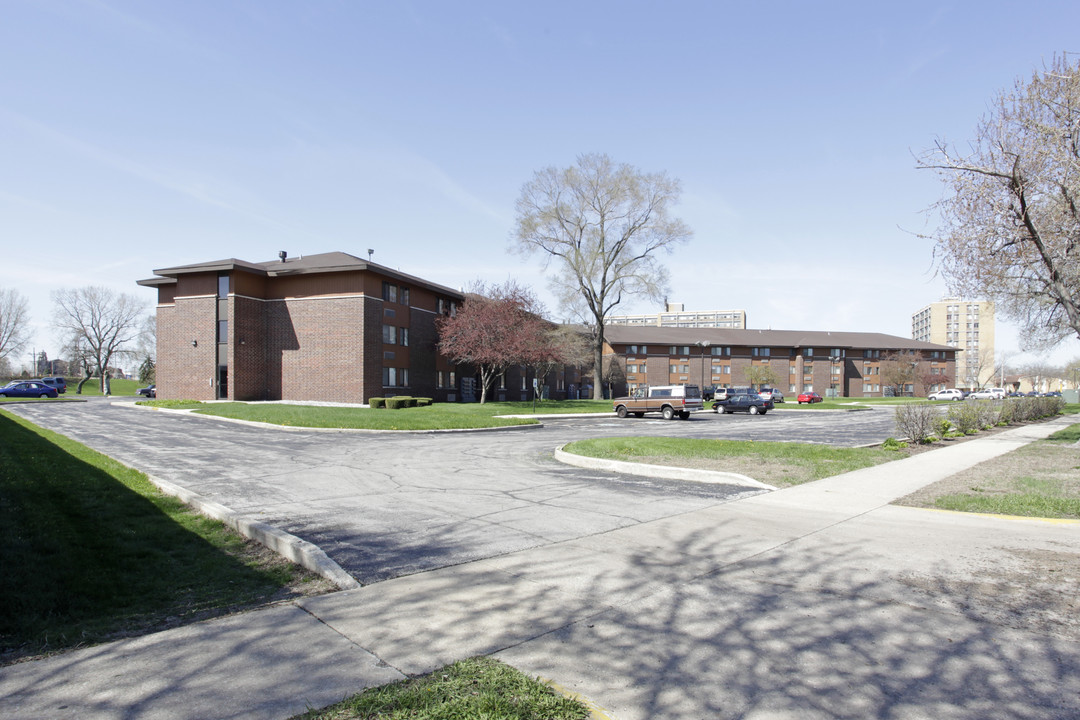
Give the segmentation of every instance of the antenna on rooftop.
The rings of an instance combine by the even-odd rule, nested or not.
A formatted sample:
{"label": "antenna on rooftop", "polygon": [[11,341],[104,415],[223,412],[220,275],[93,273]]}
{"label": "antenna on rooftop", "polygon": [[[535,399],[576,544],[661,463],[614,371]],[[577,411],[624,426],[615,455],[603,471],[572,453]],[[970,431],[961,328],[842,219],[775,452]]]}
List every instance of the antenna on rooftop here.
{"label": "antenna on rooftop", "polygon": [[374,249],[369,248],[367,251],[369,258],[368,257],[370,263],[371,262],[374,251]]}
{"label": "antenna on rooftop", "polygon": [[286,262],[287,252],[283,250],[278,252],[278,256],[280,260],[282,263]]}

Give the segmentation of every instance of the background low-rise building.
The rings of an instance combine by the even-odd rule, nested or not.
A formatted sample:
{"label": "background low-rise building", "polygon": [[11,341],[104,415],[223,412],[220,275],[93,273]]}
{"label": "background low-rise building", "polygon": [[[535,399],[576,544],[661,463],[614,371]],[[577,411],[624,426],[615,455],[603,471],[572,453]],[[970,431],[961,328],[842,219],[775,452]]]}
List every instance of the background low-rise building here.
{"label": "background low-rise building", "polygon": [[732,329],[631,327],[616,326],[605,329],[609,390],[619,396],[644,385],[695,384],[705,387],[768,385],[789,394],[814,391],[824,396],[879,397],[892,394],[923,395],[946,384],[935,379],[955,377],[955,347],[877,333]]}

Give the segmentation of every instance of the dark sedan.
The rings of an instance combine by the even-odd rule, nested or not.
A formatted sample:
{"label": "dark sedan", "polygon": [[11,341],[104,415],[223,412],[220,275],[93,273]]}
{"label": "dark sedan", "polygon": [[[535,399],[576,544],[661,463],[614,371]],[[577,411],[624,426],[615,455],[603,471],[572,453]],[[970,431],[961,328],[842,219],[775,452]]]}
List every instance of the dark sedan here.
{"label": "dark sedan", "polygon": [[38,381],[14,381],[0,389],[0,396],[4,397],[41,398],[58,398],[58,393],[56,389]]}
{"label": "dark sedan", "polygon": [[722,413],[744,412],[752,415],[763,414],[774,407],[772,400],[767,400],[756,394],[741,394],[731,396],[723,400],[718,401],[712,405],[715,412]]}
{"label": "dark sedan", "polygon": [[148,386],[137,390],[137,394],[149,398],[156,398],[156,384],[152,384]]}

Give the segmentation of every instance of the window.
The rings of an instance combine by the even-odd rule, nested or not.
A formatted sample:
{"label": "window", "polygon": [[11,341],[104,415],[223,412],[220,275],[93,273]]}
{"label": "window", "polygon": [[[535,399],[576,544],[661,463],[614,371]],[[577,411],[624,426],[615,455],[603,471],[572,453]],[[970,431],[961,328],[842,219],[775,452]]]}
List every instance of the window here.
{"label": "window", "polygon": [[383,342],[386,344],[397,344],[397,329],[395,326],[383,324],[382,329]]}
{"label": "window", "polygon": [[217,298],[227,298],[229,291],[229,277],[226,273],[218,276],[218,285]]}
{"label": "window", "polygon": [[814,349],[812,347],[808,347],[803,349],[803,356],[809,358],[809,357],[813,357],[814,353]]}
{"label": "window", "polygon": [[402,368],[384,367],[382,371],[384,387],[406,387],[408,384],[408,369]]}
{"label": "window", "polygon": [[731,356],[731,346],[715,346],[711,348],[711,354],[715,356]]}
{"label": "window", "polygon": [[384,301],[393,302],[397,302],[398,293],[398,289],[397,285],[384,281],[382,282],[382,296]]}
{"label": "window", "polygon": [[403,346],[409,346],[409,328],[403,327],[398,329],[399,343]]}
{"label": "window", "polygon": [[669,346],[669,355],[689,355],[690,351],[689,346]]}
{"label": "window", "polygon": [[793,364],[789,366],[789,375],[793,375],[797,374],[797,366]]}
{"label": "window", "polygon": [[523,391],[527,390],[527,378],[525,373],[523,372],[520,379],[521,381],[521,390]]}
{"label": "window", "polygon": [[410,301],[410,293],[409,288],[405,287],[400,288],[401,296],[401,303],[405,305],[409,305]]}
{"label": "window", "polygon": [[831,370],[831,374],[835,376],[840,375],[842,371],[841,365],[832,365]]}
{"label": "window", "polygon": [[217,343],[226,343],[228,340],[228,320],[219,320],[217,324]]}
{"label": "window", "polygon": [[456,385],[456,371],[437,371],[437,386],[440,388],[454,388]]}
{"label": "window", "polygon": [[397,312],[392,308],[384,308],[384,318],[395,318]]}
{"label": "window", "polygon": [[757,357],[770,357],[770,348],[766,347],[753,347],[752,350],[752,356]]}
{"label": "window", "polygon": [[804,375],[811,375],[813,372],[813,363],[804,363]]}

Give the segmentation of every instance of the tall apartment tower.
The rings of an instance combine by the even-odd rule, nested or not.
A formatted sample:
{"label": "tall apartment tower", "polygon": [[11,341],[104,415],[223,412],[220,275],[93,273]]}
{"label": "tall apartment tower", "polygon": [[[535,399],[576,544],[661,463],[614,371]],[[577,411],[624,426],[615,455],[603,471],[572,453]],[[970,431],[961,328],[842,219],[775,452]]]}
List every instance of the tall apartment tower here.
{"label": "tall apartment tower", "polygon": [[955,386],[964,389],[974,389],[991,383],[995,373],[994,350],[994,303],[987,301],[966,300],[959,298],[944,298],[921,309],[912,315],[912,339],[952,346],[962,352],[957,353]]}

